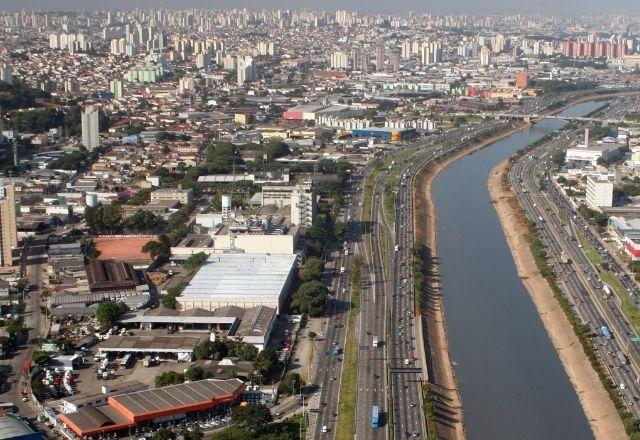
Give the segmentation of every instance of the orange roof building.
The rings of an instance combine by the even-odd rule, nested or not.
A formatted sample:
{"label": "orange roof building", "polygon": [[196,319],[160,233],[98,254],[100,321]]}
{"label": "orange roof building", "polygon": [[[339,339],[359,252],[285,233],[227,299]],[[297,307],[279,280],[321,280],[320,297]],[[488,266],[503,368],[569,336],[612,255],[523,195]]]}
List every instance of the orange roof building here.
{"label": "orange roof building", "polygon": [[89,406],[80,408],[77,412],[59,415],[59,421],[63,423],[79,437],[99,435],[131,429],[142,423],[152,423],[174,417],[179,418],[195,411],[206,411],[222,405],[234,402],[244,391],[245,387],[242,381],[238,379],[219,380],[211,379],[169,386],[156,389],[145,390],[108,397],[107,405],[96,407]]}

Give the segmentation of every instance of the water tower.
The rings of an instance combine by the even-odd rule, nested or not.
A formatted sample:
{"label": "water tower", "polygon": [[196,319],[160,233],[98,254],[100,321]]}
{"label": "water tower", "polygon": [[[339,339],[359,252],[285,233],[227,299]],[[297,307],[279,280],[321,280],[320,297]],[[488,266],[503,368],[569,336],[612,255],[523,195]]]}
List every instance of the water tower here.
{"label": "water tower", "polygon": [[229,211],[231,210],[232,206],[232,196],[228,195],[222,195],[221,197],[221,201],[223,220],[225,222],[229,220]]}

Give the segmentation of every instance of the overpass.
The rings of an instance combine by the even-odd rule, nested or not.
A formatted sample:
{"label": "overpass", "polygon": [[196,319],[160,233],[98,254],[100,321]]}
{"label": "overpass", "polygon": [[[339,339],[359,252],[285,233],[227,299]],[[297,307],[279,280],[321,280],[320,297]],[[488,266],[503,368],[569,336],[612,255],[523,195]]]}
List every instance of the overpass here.
{"label": "overpass", "polygon": [[[481,112],[483,113],[476,113],[470,115],[481,117],[485,119],[498,119],[523,120],[526,122],[531,122],[543,119],[555,119],[567,121],[592,122],[607,124],[614,124],[627,123],[626,121],[622,120],[587,117],[572,116],[554,115],[550,115],[534,113],[530,114],[514,113]],[[471,114],[465,113],[456,113],[456,116],[468,116]]]}

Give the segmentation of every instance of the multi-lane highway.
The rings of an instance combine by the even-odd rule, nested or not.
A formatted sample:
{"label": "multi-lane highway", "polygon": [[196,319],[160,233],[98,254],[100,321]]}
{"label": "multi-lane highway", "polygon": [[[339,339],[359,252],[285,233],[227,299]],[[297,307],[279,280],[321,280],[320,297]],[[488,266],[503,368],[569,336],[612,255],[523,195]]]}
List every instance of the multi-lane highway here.
{"label": "multi-lane highway", "polygon": [[[593,343],[630,410],[636,417],[640,416],[640,409],[636,403],[640,397],[640,371],[637,365],[635,352],[630,358],[631,362],[627,364],[621,354],[629,355],[627,340],[635,334],[613,298],[606,299],[602,293],[603,285],[598,272],[584,253],[575,233],[576,228],[585,231],[585,225],[576,218],[572,209],[559,195],[554,185],[550,180],[549,163],[549,153],[556,144],[546,143],[524,155],[512,166],[509,177],[510,183],[529,218],[536,221],[540,239],[545,246],[560,285],[573,305],[576,312],[584,324],[589,326],[593,338]],[[541,191],[538,185],[541,177],[545,180],[549,193]],[[608,327],[614,337],[609,338],[602,333],[602,326]],[[571,263],[563,263],[561,259],[563,253],[570,258]],[[560,211],[568,221],[564,223],[560,217]],[[557,203],[552,203],[551,198]]]}
{"label": "multi-lane highway", "polygon": [[[348,269],[356,247],[361,238],[360,227],[362,194],[360,177],[356,174],[347,184],[345,191],[345,203],[340,213],[340,220],[346,223],[348,228],[346,241],[331,252],[328,258],[334,261],[334,267],[327,275],[336,281],[332,284],[332,291],[333,295],[329,300],[328,308],[324,325],[324,334],[318,335],[315,366],[311,382],[320,387],[320,392],[309,399],[310,422],[309,437],[314,438],[320,438],[324,435],[328,438],[332,438],[336,426],[342,371],[342,351],[345,341],[350,305],[351,289],[348,282]],[[338,348],[340,354],[334,355],[334,348]]]}

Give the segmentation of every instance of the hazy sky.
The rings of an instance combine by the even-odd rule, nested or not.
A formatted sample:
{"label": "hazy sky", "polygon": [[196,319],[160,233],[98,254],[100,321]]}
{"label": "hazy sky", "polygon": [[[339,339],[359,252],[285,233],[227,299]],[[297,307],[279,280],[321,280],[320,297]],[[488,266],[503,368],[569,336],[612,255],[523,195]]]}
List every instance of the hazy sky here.
{"label": "hazy sky", "polygon": [[527,0],[523,1],[513,0],[325,0],[321,1],[313,0],[106,0],[0,0],[0,9],[20,9],[67,10],[93,8],[109,8],[114,9],[153,5],[182,8],[191,7],[218,8],[297,8],[306,7],[329,10],[339,9],[358,10],[365,12],[400,12],[412,9],[419,12],[425,11],[434,13],[483,12],[540,12],[564,14],[621,14],[640,15],[640,0]]}

